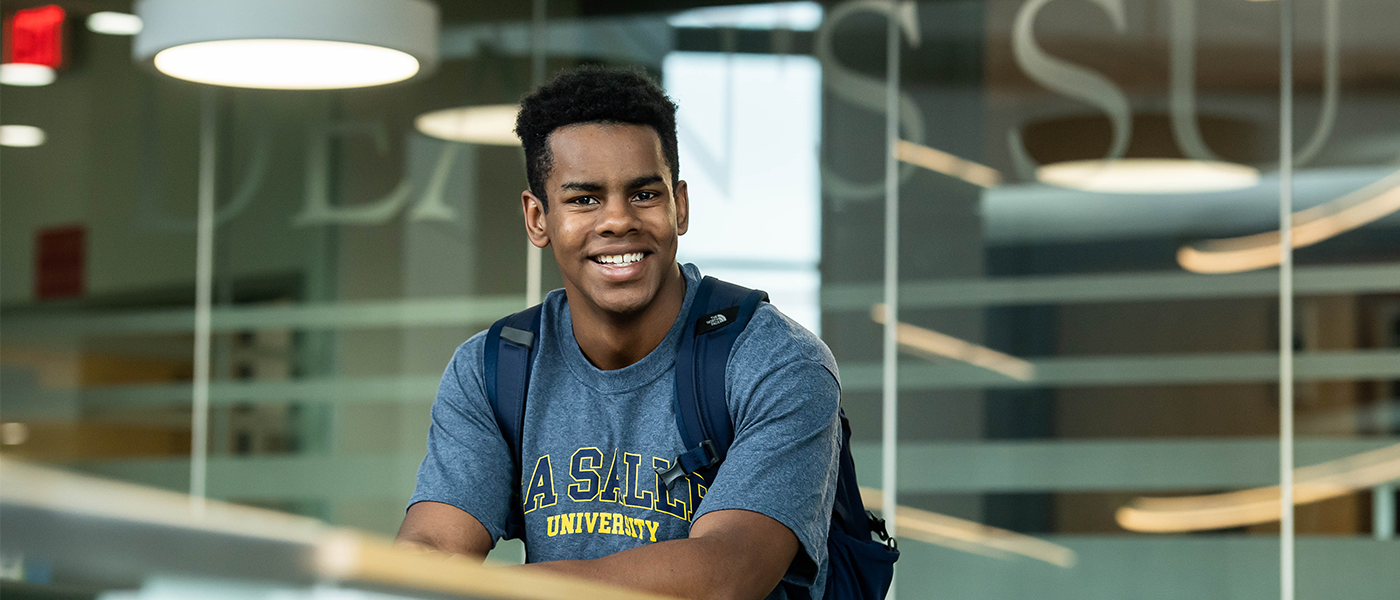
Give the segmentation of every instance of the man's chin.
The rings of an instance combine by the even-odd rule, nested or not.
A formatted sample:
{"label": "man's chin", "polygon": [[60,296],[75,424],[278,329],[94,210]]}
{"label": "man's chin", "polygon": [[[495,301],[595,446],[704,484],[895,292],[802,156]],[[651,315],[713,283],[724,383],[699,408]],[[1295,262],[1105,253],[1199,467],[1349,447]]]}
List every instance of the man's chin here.
{"label": "man's chin", "polygon": [[603,278],[583,277],[577,290],[587,298],[589,303],[602,313],[623,317],[640,314],[644,312],[657,301],[664,287],[665,275],[650,270],[626,281],[609,281]]}
{"label": "man's chin", "polygon": [[621,316],[636,314],[642,312],[650,303],[653,296],[641,290],[610,290],[593,296],[593,302],[600,310],[606,313]]}

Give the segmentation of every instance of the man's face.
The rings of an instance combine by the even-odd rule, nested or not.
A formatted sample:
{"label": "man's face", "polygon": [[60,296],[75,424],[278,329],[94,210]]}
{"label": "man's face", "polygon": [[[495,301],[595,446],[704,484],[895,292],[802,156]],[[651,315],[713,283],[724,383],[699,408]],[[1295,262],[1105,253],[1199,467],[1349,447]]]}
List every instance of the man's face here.
{"label": "man's face", "polygon": [[675,260],[678,236],[687,232],[688,200],[684,181],[672,189],[670,169],[665,160],[658,135],[650,126],[626,124],[577,124],[556,129],[548,138],[554,163],[545,184],[550,210],[545,214],[540,200],[527,190],[522,196],[530,240],[538,247],[552,245],[572,303],[581,299],[606,312],[617,314],[635,313],[648,307],[669,278],[678,276]]}

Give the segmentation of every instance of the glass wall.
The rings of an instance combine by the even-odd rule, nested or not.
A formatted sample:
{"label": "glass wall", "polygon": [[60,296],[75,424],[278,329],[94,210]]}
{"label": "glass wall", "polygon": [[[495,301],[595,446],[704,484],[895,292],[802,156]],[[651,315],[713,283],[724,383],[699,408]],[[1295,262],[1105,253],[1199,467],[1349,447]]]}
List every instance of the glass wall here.
{"label": "glass wall", "polygon": [[[679,254],[706,273],[769,291],[775,305],[824,339],[837,358],[866,504],[880,509],[882,443],[896,443],[900,599],[1280,597],[1279,454],[1288,445],[1295,451],[1297,597],[1392,598],[1400,585],[1395,483],[1400,467],[1400,37],[1400,5],[1388,0],[981,0],[752,3],[554,1],[538,16],[529,3],[441,3],[440,66],[406,83],[347,91],[279,91],[208,87],[173,79],[133,63],[129,38],[84,30],[79,13],[99,8],[130,12],[129,1],[68,6],[80,54],[46,87],[0,86],[0,122],[42,128],[42,146],[0,148],[0,408],[5,454],[176,491],[191,489],[197,209],[200,144],[211,140],[217,157],[206,491],[213,498],[283,510],[387,535],[395,532],[414,482],[438,380],[456,345],[526,303],[528,250],[521,228],[522,150],[506,134],[469,143],[425,135],[419,116],[460,107],[512,107],[538,78],[581,63],[643,68],[679,103],[680,176],[689,183],[693,214]],[[1280,209],[1293,213],[1292,340],[1280,340]],[[1293,347],[1293,435],[1280,435],[1281,344]],[[896,139],[886,136],[890,21],[899,37]],[[896,371],[897,437],[882,436],[887,373]],[[897,229],[887,227],[887,156],[897,156]],[[886,239],[897,232],[897,297],[886,297]],[[886,306],[894,300],[896,363],[884,361]],[[1292,44],[1292,88],[1281,95],[1283,44]],[[563,285],[549,252],[544,252],[543,290]],[[521,547],[505,543],[491,560],[521,561]],[[1292,6],[1291,40],[1280,26]]]}
{"label": "glass wall", "polygon": [[[1294,216],[1298,270],[1293,345],[1298,351],[1295,421],[1300,479],[1306,481],[1334,471],[1359,472],[1380,461],[1395,461],[1395,439],[1400,429],[1400,380],[1394,372],[1400,361],[1400,298],[1394,290],[1400,279],[1393,266],[1400,239],[1396,212],[1400,207],[1400,157],[1394,133],[1400,129],[1400,101],[1393,87],[1380,86],[1367,65],[1384,63],[1362,56],[1376,51],[1394,53],[1395,40],[1381,33],[1375,23],[1396,22],[1398,6],[1330,1],[1297,2],[1295,59],[1299,77],[1292,98],[1296,106]],[[1395,589],[1395,581],[1384,582],[1364,573],[1381,573],[1396,559],[1396,472],[1356,484],[1383,483],[1351,494],[1326,493],[1321,500],[1297,507],[1297,584],[1300,594],[1347,594],[1363,580]],[[1379,448],[1348,463],[1309,467],[1332,456],[1364,451]],[[1338,288],[1313,287],[1327,278],[1356,277]],[[1316,494],[1322,486],[1302,484],[1301,494]],[[1333,372],[1323,365],[1334,359],[1341,368]],[[1336,182],[1337,189],[1324,191],[1325,182]],[[1373,358],[1379,371],[1362,366]]]}

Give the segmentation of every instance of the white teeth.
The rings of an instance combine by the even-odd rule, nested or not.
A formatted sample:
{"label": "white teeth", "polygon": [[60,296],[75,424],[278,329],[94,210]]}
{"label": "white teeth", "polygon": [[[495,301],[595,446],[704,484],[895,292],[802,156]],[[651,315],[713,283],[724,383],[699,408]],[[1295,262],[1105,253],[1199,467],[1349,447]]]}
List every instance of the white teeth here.
{"label": "white teeth", "polygon": [[643,253],[638,252],[619,255],[608,255],[598,256],[595,260],[600,263],[607,264],[629,265],[643,258]]}

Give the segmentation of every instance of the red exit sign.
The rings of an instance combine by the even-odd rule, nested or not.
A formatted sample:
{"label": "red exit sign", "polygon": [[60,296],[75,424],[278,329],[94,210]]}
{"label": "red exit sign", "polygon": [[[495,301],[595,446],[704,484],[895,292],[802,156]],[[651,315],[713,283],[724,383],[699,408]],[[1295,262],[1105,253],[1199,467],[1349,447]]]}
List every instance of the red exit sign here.
{"label": "red exit sign", "polygon": [[55,4],[16,11],[5,18],[3,36],[3,62],[45,65],[58,70],[64,64],[64,27],[66,16],[65,10]]}

